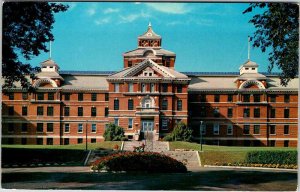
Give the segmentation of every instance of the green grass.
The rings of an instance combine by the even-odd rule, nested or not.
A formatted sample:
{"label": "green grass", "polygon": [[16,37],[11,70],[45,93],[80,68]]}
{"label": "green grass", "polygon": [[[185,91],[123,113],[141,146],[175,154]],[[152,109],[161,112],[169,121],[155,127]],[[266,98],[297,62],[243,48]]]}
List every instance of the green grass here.
{"label": "green grass", "polygon": [[[77,144],[75,145],[3,145],[0,147],[5,148],[17,148],[36,149],[68,149],[72,150],[74,149],[81,150],[85,150],[86,147],[85,144]],[[93,149],[101,148],[104,149],[113,149],[114,145],[118,145],[120,149],[122,142],[120,141],[104,141],[106,142],[94,143],[88,143],[88,150]]]}
{"label": "green grass", "polygon": [[[221,146],[207,145],[203,145],[203,152],[199,152],[202,166],[203,165],[213,165],[217,163],[228,163],[243,162],[245,161],[247,152],[252,151],[281,151],[283,150],[288,151],[293,150],[297,150],[297,148],[293,148],[273,147],[253,147],[231,146]],[[196,143],[182,142],[176,141],[178,142],[170,142],[170,150],[180,149],[195,150],[200,151],[200,144]]]}

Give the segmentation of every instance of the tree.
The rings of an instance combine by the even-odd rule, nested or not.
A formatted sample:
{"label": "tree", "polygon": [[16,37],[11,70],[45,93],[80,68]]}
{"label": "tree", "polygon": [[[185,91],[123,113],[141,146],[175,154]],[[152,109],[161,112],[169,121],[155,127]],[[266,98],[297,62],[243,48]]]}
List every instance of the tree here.
{"label": "tree", "polygon": [[124,136],[124,130],[123,128],[111,123],[110,123],[107,128],[106,127],[103,137],[104,135],[105,141],[120,141],[125,139]]}
{"label": "tree", "polygon": [[30,85],[25,76],[25,74],[32,74],[40,69],[36,67],[34,68],[29,64],[21,62],[19,58],[21,56],[28,60],[35,56],[39,55],[41,51],[48,52],[46,45],[49,41],[53,41],[54,39],[52,32],[53,24],[55,22],[54,17],[54,13],[56,13],[67,10],[68,6],[61,4],[42,2],[4,2],[3,7],[3,31],[2,38],[2,76],[5,80],[4,87],[13,87],[13,82],[19,81],[23,88],[29,88]]}
{"label": "tree", "polygon": [[186,126],[186,124],[180,121],[175,126],[172,132],[166,136],[165,136],[164,140],[167,141],[191,141],[192,137],[192,130]]}
{"label": "tree", "polygon": [[261,8],[263,11],[263,13],[254,15],[252,19],[248,22],[253,23],[256,28],[254,35],[250,38],[253,40],[253,47],[260,47],[263,53],[267,48],[271,48],[271,52],[269,54],[269,58],[270,64],[268,68],[269,72],[271,72],[275,64],[282,71],[280,77],[282,85],[286,86],[291,79],[295,78],[298,73],[298,54],[299,30],[298,32],[299,24],[298,20],[299,14],[299,9],[297,4],[289,3],[251,3],[250,6],[242,13],[247,13],[252,12],[253,9],[257,8]]}

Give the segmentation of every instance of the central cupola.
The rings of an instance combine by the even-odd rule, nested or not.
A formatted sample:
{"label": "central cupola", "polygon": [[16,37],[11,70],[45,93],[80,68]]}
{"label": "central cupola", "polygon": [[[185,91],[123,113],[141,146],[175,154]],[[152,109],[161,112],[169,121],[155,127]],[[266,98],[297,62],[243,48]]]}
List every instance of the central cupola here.
{"label": "central cupola", "polygon": [[153,30],[152,27],[151,23],[149,23],[147,31],[143,34],[139,36],[138,37],[138,47],[161,47],[161,36],[156,34]]}

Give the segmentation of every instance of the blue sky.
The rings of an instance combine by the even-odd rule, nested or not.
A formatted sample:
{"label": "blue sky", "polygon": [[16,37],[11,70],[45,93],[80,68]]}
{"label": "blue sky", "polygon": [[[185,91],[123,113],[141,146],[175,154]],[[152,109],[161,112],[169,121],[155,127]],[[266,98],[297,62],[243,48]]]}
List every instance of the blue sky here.
{"label": "blue sky", "polygon": [[[248,7],[248,3],[134,3],[136,2],[126,3],[85,2],[77,3],[67,3],[70,7],[68,11],[56,14],[55,17],[56,21],[54,25],[53,32],[55,40],[52,44],[52,57],[59,65],[62,70],[79,70],[110,71],[121,70],[123,66],[122,59],[122,53],[137,48],[137,36],[145,32],[150,21],[152,23],[153,29],[156,33],[162,36],[162,47],[177,54],[175,66],[175,69],[179,71],[232,72],[237,72],[240,65],[247,60],[247,36],[252,34],[255,30],[254,26],[247,22],[254,14],[241,14]],[[268,61],[268,53],[262,53],[259,48],[251,49],[251,59],[260,65],[259,70],[262,72],[267,71]],[[49,57],[49,53],[44,53],[29,61],[32,65],[37,66],[42,61]]]}

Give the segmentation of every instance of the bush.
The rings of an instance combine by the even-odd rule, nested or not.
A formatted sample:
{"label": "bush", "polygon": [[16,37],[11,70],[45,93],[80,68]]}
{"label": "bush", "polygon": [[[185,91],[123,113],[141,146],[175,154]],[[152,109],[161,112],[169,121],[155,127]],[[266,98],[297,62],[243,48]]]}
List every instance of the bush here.
{"label": "bush", "polygon": [[124,137],[124,132],[123,128],[120,127],[115,125],[115,124],[110,123],[105,131],[103,137],[104,135],[105,141],[121,141]]}
{"label": "bush", "polygon": [[186,124],[182,122],[178,122],[180,123],[177,123],[173,130],[169,135],[165,136],[164,140],[167,141],[186,141],[190,142],[192,139],[192,130],[186,126]]}
{"label": "bush", "polygon": [[297,151],[252,151],[247,153],[246,160],[245,162],[251,164],[271,164],[290,165],[297,165]]}
{"label": "bush", "polygon": [[170,157],[158,153],[148,152],[139,152],[141,153],[133,152],[126,152],[122,153],[119,153],[100,158],[92,164],[91,169],[95,171],[99,171],[103,170],[121,172],[119,171],[134,172],[166,173],[179,172],[187,172],[186,166],[182,163]]}

